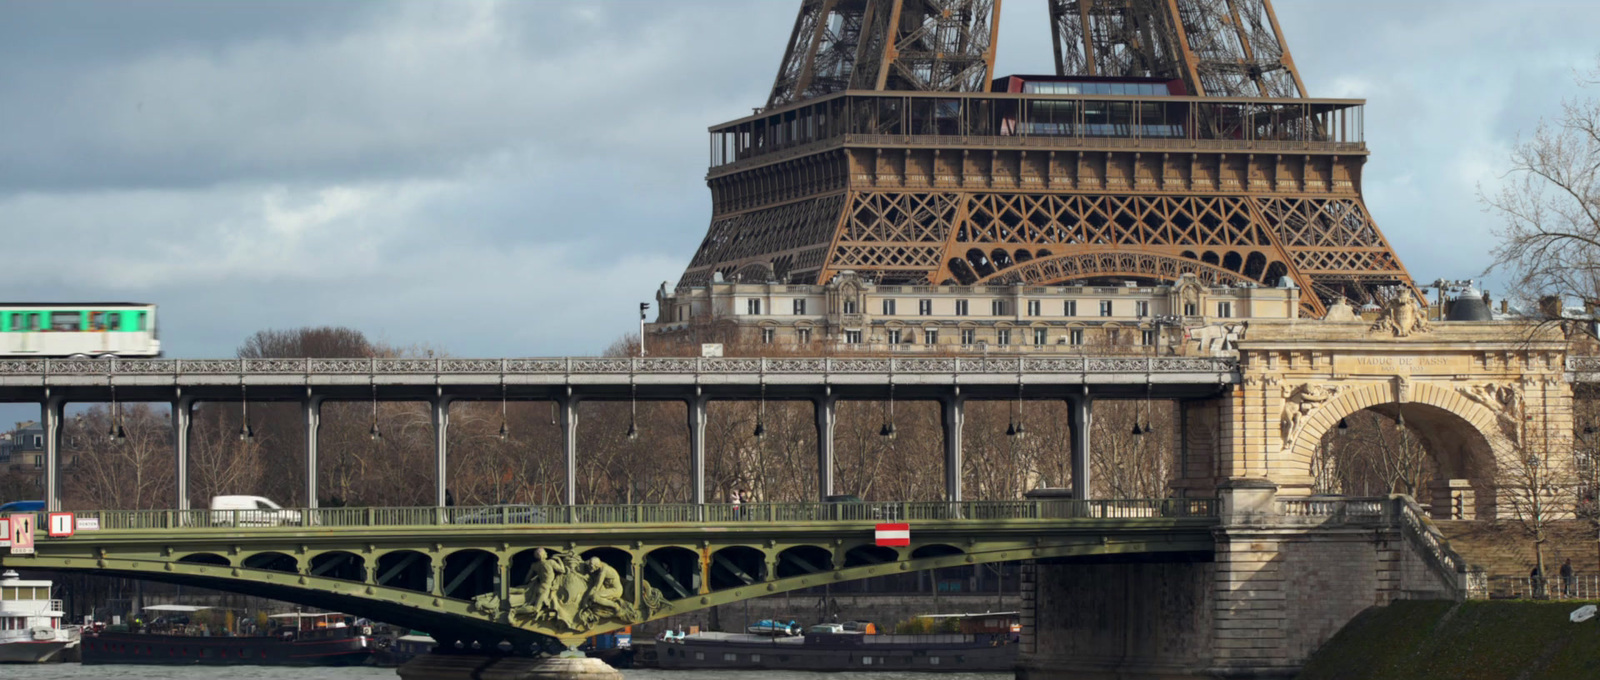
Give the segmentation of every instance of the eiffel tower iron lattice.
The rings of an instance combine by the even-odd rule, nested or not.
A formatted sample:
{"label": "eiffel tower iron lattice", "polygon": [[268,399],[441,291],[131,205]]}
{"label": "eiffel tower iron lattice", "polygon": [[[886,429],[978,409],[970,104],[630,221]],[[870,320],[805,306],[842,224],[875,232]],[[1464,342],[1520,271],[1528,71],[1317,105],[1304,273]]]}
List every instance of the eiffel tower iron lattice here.
{"label": "eiffel tower iron lattice", "polygon": [[1049,17],[1055,45],[1056,75],[992,77],[1000,0],[803,0],[767,105],[757,114],[712,127],[708,183],[713,195],[713,223],[677,287],[703,286],[714,279],[824,284],[839,272],[852,271],[885,284],[1069,284],[1121,279],[1169,282],[1190,271],[1213,284],[1277,284],[1284,276],[1303,289],[1302,312],[1319,318],[1332,301],[1377,302],[1415,285],[1364,206],[1359,176],[1366,159],[1362,100],[1309,98],[1268,0],[1051,0]]}

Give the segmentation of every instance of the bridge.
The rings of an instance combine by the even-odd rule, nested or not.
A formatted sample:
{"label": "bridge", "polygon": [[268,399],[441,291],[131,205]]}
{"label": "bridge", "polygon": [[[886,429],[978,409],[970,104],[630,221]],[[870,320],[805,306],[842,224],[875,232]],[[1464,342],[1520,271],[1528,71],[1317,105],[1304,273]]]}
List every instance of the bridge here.
{"label": "bridge", "polygon": [[[504,640],[521,650],[536,648],[545,635],[574,643],[592,634],[685,611],[826,584],[908,571],[1016,560],[1129,555],[1161,555],[1173,559],[1210,559],[1219,509],[1213,500],[1156,500],[632,505],[357,508],[310,508],[276,511],[155,510],[79,512],[99,528],[62,538],[40,537],[35,554],[0,556],[6,568],[85,571],[238,592],[350,613],[430,632],[444,644],[491,650]],[[570,605],[541,615],[532,604],[530,581],[547,559],[569,571],[587,571],[587,580],[571,585]],[[879,545],[874,528],[882,522],[908,523],[912,528],[905,546]],[[598,596],[594,583],[614,577],[615,603]]]}
{"label": "bridge", "polygon": [[833,493],[834,431],[839,400],[935,400],[942,403],[947,500],[962,501],[961,464],[964,405],[968,399],[1071,400],[1074,421],[1073,460],[1075,498],[1089,497],[1089,423],[1094,398],[1194,399],[1214,397],[1239,380],[1236,361],[1226,357],[1148,357],[1114,356],[849,358],[605,358],[583,357],[510,359],[280,359],[184,360],[142,359],[0,359],[0,401],[41,403],[45,438],[45,493],[48,507],[59,510],[61,421],[67,402],[163,401],[172,404],[177,509],[188,508],[188,445],[193,406],[199,402],[284,401],[301,403],[304,420],[306,499],[316,504],[318,430],[322,403],[332,400],[428,402],[435,436],[436,505],[445,506],[450,408],[457,401],[555,401],[559,407],[565,458],[565,500],[570,504],[576,496],[578,403],[604,400],[681,401],[687,404],[692,501],[704,503],[706,405],[711,400],[806,400],[814,404],[818,437],[818,501]]}

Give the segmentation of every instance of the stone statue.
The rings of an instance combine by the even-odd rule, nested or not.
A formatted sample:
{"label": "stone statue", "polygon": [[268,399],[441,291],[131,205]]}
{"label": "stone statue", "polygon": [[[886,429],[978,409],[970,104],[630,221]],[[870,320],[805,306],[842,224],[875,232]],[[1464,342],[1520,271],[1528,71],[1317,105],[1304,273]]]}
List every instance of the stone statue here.
{"label": "stone statue", "polygon": [[1371,326],[1371,331],[1379,333],[1391,333],[1393,337],[1409,337],[1411,334],[1432,331],[1431,324],[1414,296],[1408,293],[1403,293],[1385,303],[1379,319]]}
{"label": "stone statue", "polygon": [[[574,554],[540,548],[534,552],[537,560],[530,570],[530,575],[524,586],[509,589],[505,603],[506,617],[516,624],[541,626],[559,633],[584,633],[607,624],[628,625],[670,610],[671,606],[656,588],[640,583],[639,606],[628,601],[622,576],[612,567],[595,556],[585,561]],[[477,613],[497,615],[503,610],[499,597],[484,595],[474,599],[470,609]]]}
{"label": "stone statue", "polygon": [[1338,394],[1338,388],[1314,383],[1306,383],[1297,386],[1283,385],[1284,405],[1280,423],[1283,437],[1287,440],[1304,417]]}

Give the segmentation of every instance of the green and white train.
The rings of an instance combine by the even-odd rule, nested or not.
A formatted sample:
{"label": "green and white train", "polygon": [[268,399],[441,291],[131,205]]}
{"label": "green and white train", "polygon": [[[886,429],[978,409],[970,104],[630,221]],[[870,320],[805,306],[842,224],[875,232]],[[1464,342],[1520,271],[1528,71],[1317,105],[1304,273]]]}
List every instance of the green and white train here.
{"label": "green and white train", "polygon": [[146,357],[160,355],[160,345],[156,328],[156,305],[135,303],[0,303],[0,356],[25,357],[94,357],[117,356]]}

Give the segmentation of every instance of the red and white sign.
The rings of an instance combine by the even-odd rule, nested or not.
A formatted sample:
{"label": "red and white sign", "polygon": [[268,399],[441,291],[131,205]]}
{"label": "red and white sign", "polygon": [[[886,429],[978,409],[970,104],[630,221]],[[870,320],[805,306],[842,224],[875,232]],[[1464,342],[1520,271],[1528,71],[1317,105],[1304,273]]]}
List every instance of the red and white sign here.
{"label": "red and white sign", "polygon": [[910,540],[910,527],[908,523],[880,523],[875,526],[875,538],[877,546],[892,547],[902,547],[909,546]]}
{"label": "red and white sign", "polygon": [[61,512],[59,513],[49,513],[48,518],[48,535],[53,538],[71,537],[74,532],[74,518],[72,513]]}
{"label": "red and white sign", "polygon": [[10,553],[16,555],[34,553],[34,526],[35,516],[31,513],[14,513],[10,519]]}

